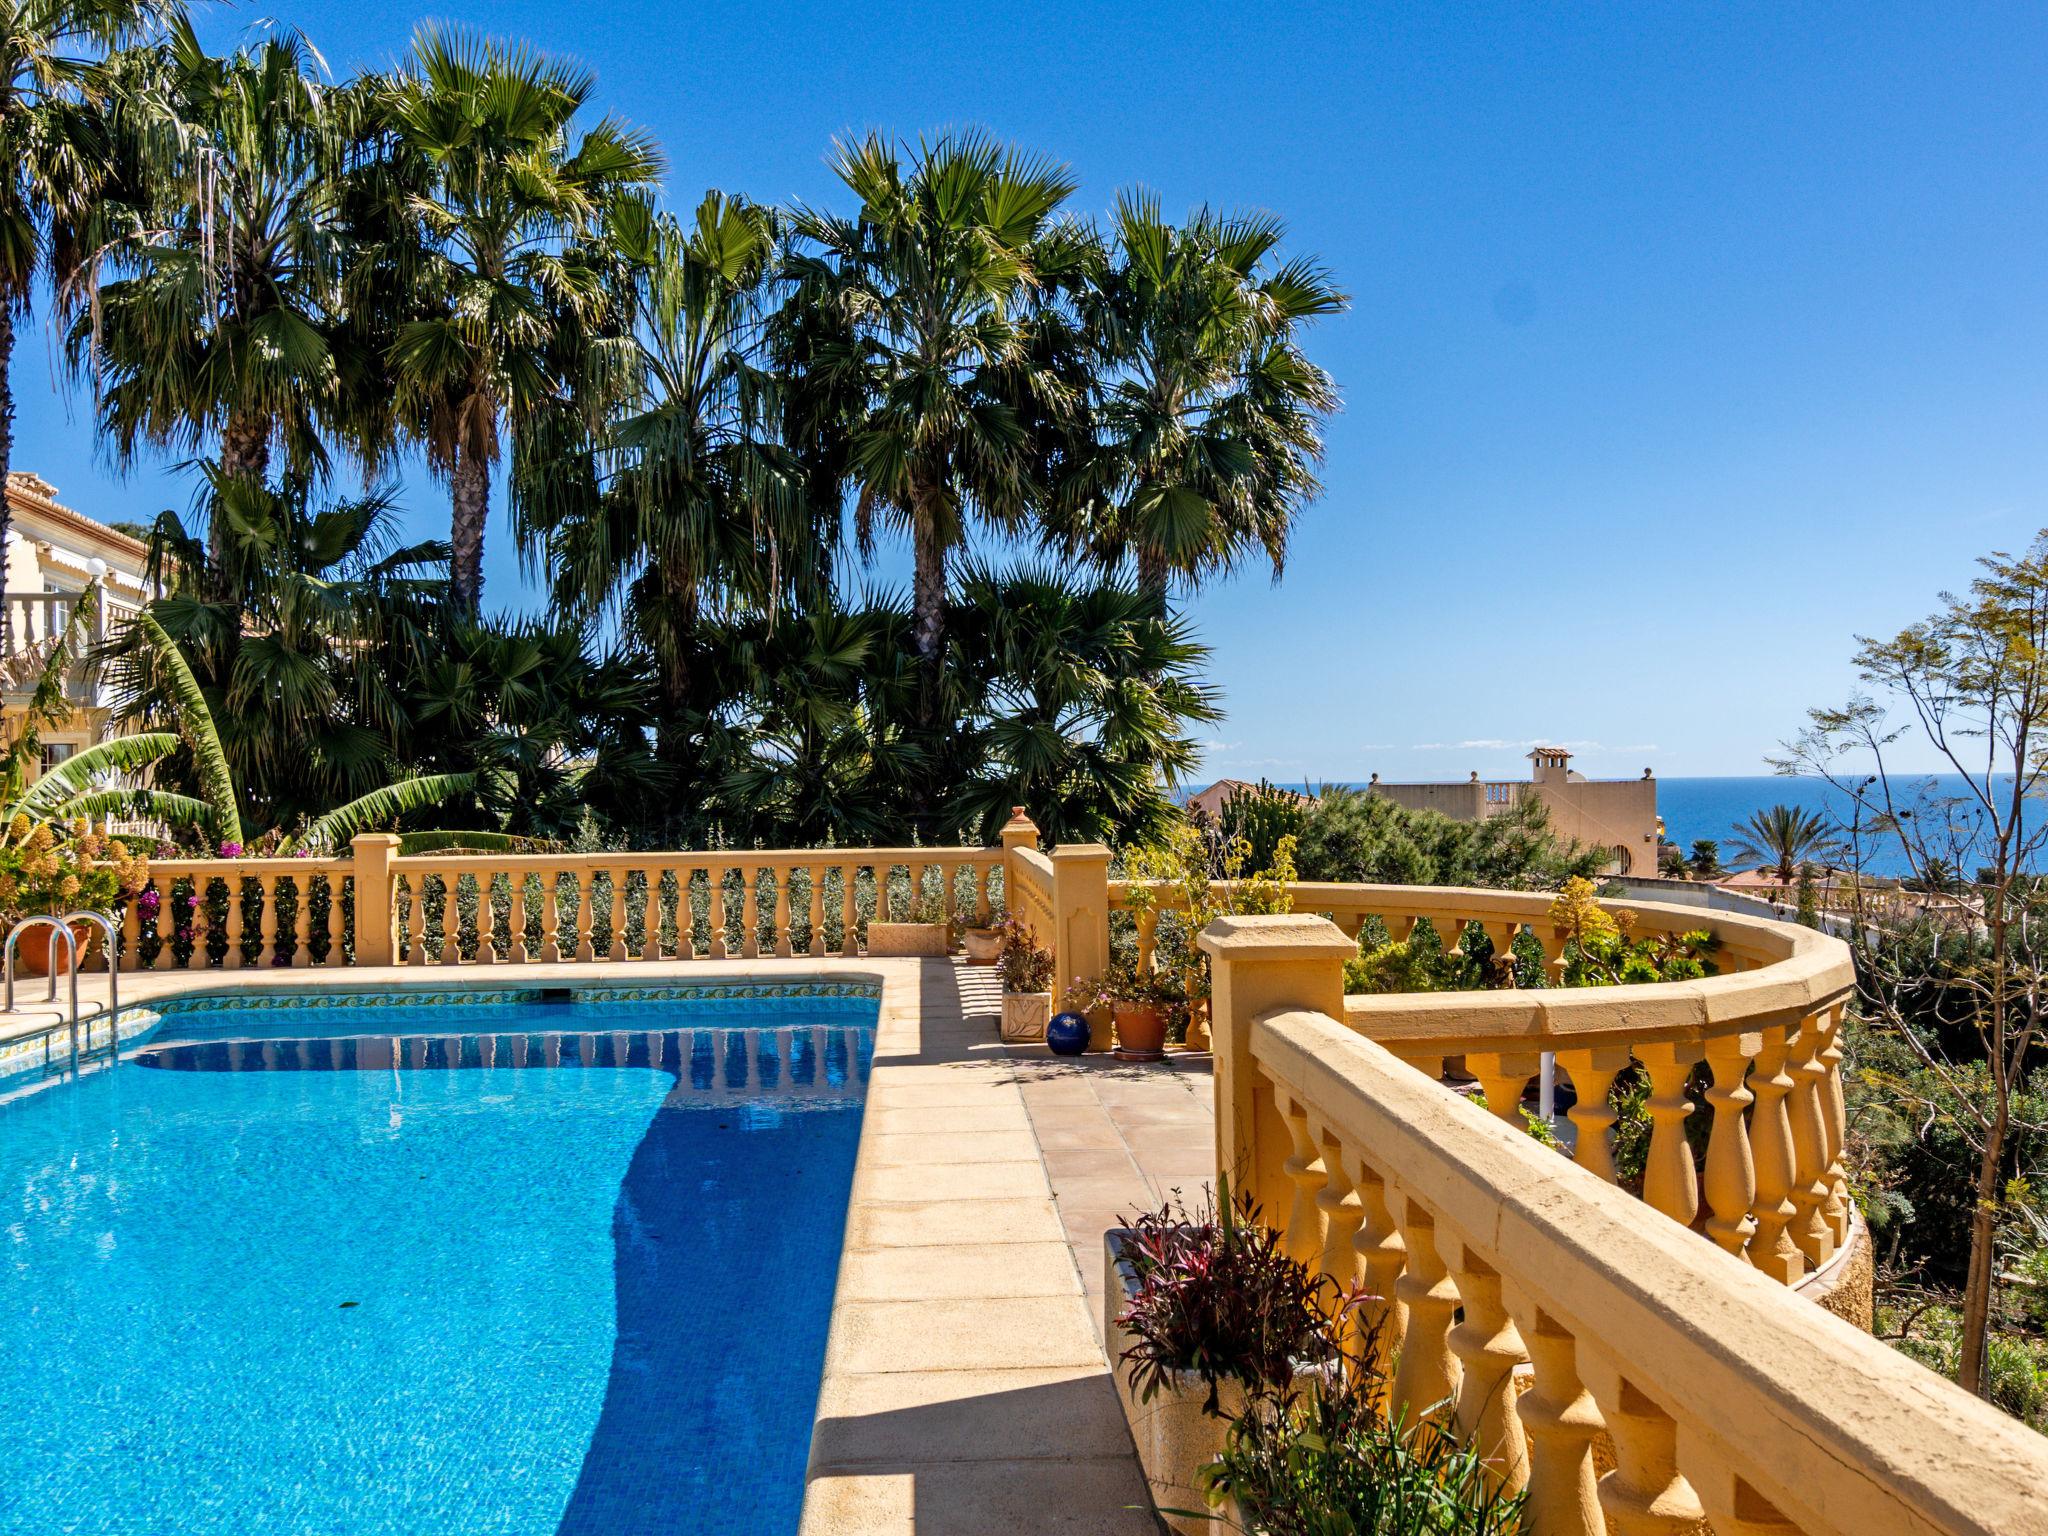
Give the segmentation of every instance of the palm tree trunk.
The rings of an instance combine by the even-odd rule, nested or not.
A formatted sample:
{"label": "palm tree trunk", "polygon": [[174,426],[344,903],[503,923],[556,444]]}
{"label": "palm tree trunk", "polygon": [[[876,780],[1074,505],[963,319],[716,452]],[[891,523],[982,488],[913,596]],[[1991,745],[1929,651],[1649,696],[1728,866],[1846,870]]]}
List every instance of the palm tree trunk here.
{"label": "palm tree trunk", "polygon": [[930,518],[920,515],[915,520],[913,536],[915,567],[913,591],[913,638],[917,652],[926,672],[927,687],[935,685],[942,658],[944,642],[946,587],[946,550]]}
{"label": "palm tree trunk", "polygon": [[[11,527],[11,507],[4,492],[11,467],[14,409],[11,387],[11,359],[15,338],[15,310],[10,306],[0,306],[0,590],[6,587],[6,550]],[[14,652],[10,606],[0,599],[0,657]]]}
{"label": "palm tree trunk", "polygon": [[1164,553],[1151,546],[1141,545],[1136,554],[1137,580],[1140,593],[1146,597],[1154,613],[1161,617],[1166,616],[1169,578]]}
{"label": "palm tree trunk", "polygon": [[[267,476],[269,453],[269,434],[263,418],[249,413],[231,412],[223,430],[220,454],[220,468],[225,479],[261,481]],[[228,554],[226,520],[218,516],[209,517],[208,539],[209,553],[215,567],[216,578],[225,590]]]}
{"label": "palm tree trunk", "polygon": [[489,501],[489,463],[480,455],[460,450],[451,478],[451,542],[454,550],[451,571],[451,600],[459,608],[472,613],[479,607],[483,582],[481,564]]}

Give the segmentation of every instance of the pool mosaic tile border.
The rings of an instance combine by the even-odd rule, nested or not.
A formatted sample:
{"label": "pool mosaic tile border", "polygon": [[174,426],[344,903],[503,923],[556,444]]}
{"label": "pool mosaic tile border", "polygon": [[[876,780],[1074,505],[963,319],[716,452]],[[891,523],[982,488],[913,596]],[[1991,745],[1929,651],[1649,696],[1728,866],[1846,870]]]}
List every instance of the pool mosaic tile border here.
{"label": "pool mosaic tile border", "polygon": [[879,1000],[883,992],[879,980],[825,980],[785,981],[766,979],[611,985],[512,986],[487,988],[411,987],[309,987],[287,991],[251,990],[163,998],[156,1006],[169,1015],[276,1009],[294,1009],[474,1007],[541,1002],[544,994],[566,989],[573,1003],[681,1002],[769,999],[845,998]]}

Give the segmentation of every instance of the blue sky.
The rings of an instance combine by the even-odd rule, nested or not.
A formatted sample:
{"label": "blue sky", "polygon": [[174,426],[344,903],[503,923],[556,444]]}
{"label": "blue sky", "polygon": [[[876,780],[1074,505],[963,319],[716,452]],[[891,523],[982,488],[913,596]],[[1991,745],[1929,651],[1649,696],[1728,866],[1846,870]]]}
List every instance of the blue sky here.
{"label": "blue sky", "polygon": [[[1571,743],[1594,773],[1750,774],[1809,707],[1846,694],[1851,637],[1917,618],[1987,550],[2021,546],[2048,518],[2046,12],[2023,6],[1291,7],[1107,4],[466,4],[279,3],[204,12],[203,30],[223,46],[262,15],[306,29],[335,70],[389,62],[424,15],[465,22],[579,56],[598,72],[603,108],[655,131],[667,149],[669,200],[687,208],[710,185],[765,199],[835,200],[823,157],[835,133],[977,125],[1071,163],[1087,210],[1140,183],[1174,209],[1200,203],[1274,210],[1353,294],[1353,308],[1312,338],[1346,402],[1330,429],[1325,496],[1304,520],[1282,585],[1251,575],[1193,605],[1230,712],[1210,752],[1214,772],[1328,779],[1510,773],[1535,738]],[[143,519],[189,495],[167,463],[117,476],[95,450],[88,403],[53,394],[40,324],[16,353],[17,467],[37,469],[90,514]],[[519,601],[520,570],[501,521],[488,556],[490,596]],[[445,492],[413,474],[403,498],[420,533],[445,528]],[[902,581],[904,552],[886,549],[876,579]]]}

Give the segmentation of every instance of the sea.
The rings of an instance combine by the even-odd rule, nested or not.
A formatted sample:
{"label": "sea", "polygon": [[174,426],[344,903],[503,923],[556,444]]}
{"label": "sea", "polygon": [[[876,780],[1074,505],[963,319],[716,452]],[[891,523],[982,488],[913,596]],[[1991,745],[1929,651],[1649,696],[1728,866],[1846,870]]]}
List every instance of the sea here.
{"label": "sea", "polygon": [[[1833,826],[1847,821],[1849,798],[1822,779],[1799,776],[1762,775],[1722,777],[1658,777],[1658,811],[1664,822],[1666,838],[1688,852],[1697,839],[1717,840],[1725,867],[1740,867],[1733,853],[1738,825],[1756,812],[1781,803],[1821,813]],[[1866,870],[1873,875],[1904,877],[1911,873],[1907,859],[1895,843],[1882,847],[1875,839],[1864,849]],[[1961,794],[1965,782],[1957,775],[1896,780],[1893,788],[1908,799],[1930,789],[1935,798]],[[2031,819],[2048,814],[2048,807],[2037,807],[2029,813]]]}

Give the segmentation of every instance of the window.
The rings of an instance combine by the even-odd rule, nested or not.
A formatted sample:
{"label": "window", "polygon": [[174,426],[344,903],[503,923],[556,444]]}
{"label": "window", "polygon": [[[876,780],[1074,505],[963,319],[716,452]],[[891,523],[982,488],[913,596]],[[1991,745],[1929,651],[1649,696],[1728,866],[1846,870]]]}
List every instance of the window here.
{"label": "window", "polygon": [[42,771],[47,772],[75,755],[80,748],[76,742],[47,742],[42,746],[41,759]]}

